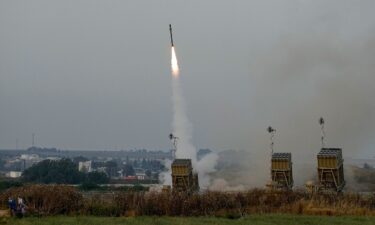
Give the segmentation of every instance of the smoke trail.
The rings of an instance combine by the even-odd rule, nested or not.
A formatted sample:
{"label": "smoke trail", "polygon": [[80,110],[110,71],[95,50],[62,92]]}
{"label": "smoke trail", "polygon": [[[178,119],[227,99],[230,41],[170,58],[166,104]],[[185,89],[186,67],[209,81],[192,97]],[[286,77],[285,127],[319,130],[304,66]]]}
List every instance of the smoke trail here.
{"label": "smoke trail", "polygon": [[[180,73],[177,59],[174,47],[172,45],[171,52],[171,59],[172,81],[172,92],[173,114],[173,118],[172,127],[174,135],[179,138],[178,141],[176,156],[178,158],[184,158],[191,159],[193,166],[194,170],[198,173],[200,185],[202,188],[206,187],[210,184],[210,180],[209,173],[214,172],[218,157],[217,155],[212,153],[205,156],[202,159],[198,160],[197,155],[197,150],[192,143],[192,126],[186,114],[185,105],[184,99],[179,77]],[[166,176],[170,175],[170,170],[167,174],[162,174],[162,180],[164,177],[164,184],[170,184],[171,180]],[[166,168],[170,169],[170,166]]]}
{"label": "smoke trail", "polygon": [[171,62],[172,76],[172,92],[173,114],[173,121],[172,125],[173,129],[173,134],[178,137],[178,148],[176,154],[176,158],[187,158],[191,159],[194,166],[197,160],[196,153],[196,148],[192,145],[191,141],[192,137],[192,127],[190,122],[187,117],[185,108],[185,104],[179,77],[179,69],[176,55],[174,47],[172,47],[171,52]]}

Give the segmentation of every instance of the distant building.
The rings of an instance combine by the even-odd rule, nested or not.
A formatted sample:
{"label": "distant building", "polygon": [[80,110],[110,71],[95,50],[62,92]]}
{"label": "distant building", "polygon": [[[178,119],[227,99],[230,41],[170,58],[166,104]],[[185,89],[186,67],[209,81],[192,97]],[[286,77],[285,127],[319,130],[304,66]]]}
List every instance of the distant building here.
{"label": "distant building", "polygon": [[130,181],[131,180],[137,180],[137,177],[135,176],[127,176],[123,179]]}
{"label": "distant building", "polygon": [[92,161],[86,161],[84,162],[79,162],[78,168],[80,172],[86,172],[84,173],[91,172],[92,172]]}
{"label": "distant building", "polygon": [[21,177],[22,173],[23,172],[17,171],[11,171],[7,173],[7,177],[13,178],[17,178]]}
{"label": "distant building", "polygon": [[107,173],[106,172],[106,167],[97,167],[96,171],[99,172]]}
{"label": "distant building", "polygon": [[141,168],[136,168],[134,169],[135,173],[135,177],[139,180],[145,180],[146,177],[145,170]]}
{"label": "distant building", "polygon": [[139,180],[145,180],[146,176],[147,175],[143,172],[139,172],[135,174],[136,178]]}
{"label": "distant building", "polygon": [[36,154],[21,154],[20,159],[25,160],[38,160],[39,158],[40,157]]}
{"label": "distant building", "polygon": [[21,154],[20,158],[19,158],[22,162],[22,170],[28,169],[29,168],[35,164],[36,164],[42,161],[43,159],[38,156],[40,155],[34,154]]}

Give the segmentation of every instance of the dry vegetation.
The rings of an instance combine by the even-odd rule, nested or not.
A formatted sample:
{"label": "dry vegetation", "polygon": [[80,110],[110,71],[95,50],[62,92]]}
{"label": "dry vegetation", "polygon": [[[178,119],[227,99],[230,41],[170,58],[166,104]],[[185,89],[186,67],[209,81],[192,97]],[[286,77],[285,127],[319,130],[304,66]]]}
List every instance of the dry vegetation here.
{"label": "dry vegetation", "polygon": [[34,185],[30,186],[26,186],[17,188],[13,188],[9,189],[0,195],[1,201],[3,208],[7,203],[9,197],[18,198],[16,197],[20,196],[24,199],[27,206],[28,212],[32,214],[43,215],[50,215],[67,214],[74,213],[80,210],[82,205],[82,201],[83,197],[75,188],[66,186],[58,185]]}
{"label": "dry vegetation", "polygon": [[55,215],[59,214],[74,215],[119,216],[141,216],[145,215],[176,216],[215,216],[233,218],[251,214],[280,213],[312,215],[375,215],[375,196],[368,196],[352,193],[348,193],[339,195],[329,194],[320,194],[310,195],[302,191],[284,192],[271,192],[260,189],[255,189],[244,192],[229,193],[221,192],[207,192],[189,195],[182,193],[133,192],[122,192],[93,195],[85,197],[73,187],[53,185],[36,185],[10,189],[0,195],[3,207],[6,207],[6,201],[9,196],[23,196],[31,214],[44,215]]}
{"label": "dry vegetation", "polygon": [[331,217],[309,216],[302,216],[279,214],[266,214],[264,215],[251,215],[234,220],[233,219],[213,217],[157,217],[153,216],[139,217],[105,217],[83,216],[60,216],[37,218],[39,217],[30,217],[22,219],[8,219],[0,220],[0,224],[13,225],[29,225],[33,224],[44,225],[101,225],[105,224],[116,225],[142,225],[146,224],[159,225],[206,225],[210,224],[221,225],[243,225],[247,224],[256,225],[310,225],[314,224],[325,225],[374,225],[375,223],[374,218],[370,217],[355,217],[351,216]]}
{"label": "dry vegetation", "polygon": [[365,164],[363,168],[355,166],[351,166],[349,167],[353,175],[353,177],[355,181],[355,187],[351,187],[355,190],[368,191],[375,191],[375,168],[372,167],[367,164]]}

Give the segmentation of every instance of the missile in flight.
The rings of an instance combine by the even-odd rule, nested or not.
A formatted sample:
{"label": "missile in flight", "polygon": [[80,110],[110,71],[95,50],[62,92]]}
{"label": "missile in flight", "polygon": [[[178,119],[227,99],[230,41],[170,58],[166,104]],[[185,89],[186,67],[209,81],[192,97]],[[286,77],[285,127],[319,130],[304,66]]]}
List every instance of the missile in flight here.
{"label": "missile in flight", "polygon": [[172,27],[170,23],[169,25],[170,34],[171,42],[171,43],[172,48],[174,46],[173,41],[172,31]]}

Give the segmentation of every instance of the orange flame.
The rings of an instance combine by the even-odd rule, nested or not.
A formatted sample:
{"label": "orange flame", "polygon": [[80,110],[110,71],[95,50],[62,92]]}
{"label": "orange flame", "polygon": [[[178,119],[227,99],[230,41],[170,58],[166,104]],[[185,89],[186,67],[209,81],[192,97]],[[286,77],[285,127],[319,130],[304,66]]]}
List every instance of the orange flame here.
{"label": "orange flame", "polygon": [[179,69],[176,55],[174,47],[172,45],[171,52],[171,64],[172,74],[174,77],[178,77],[179,73]]}

